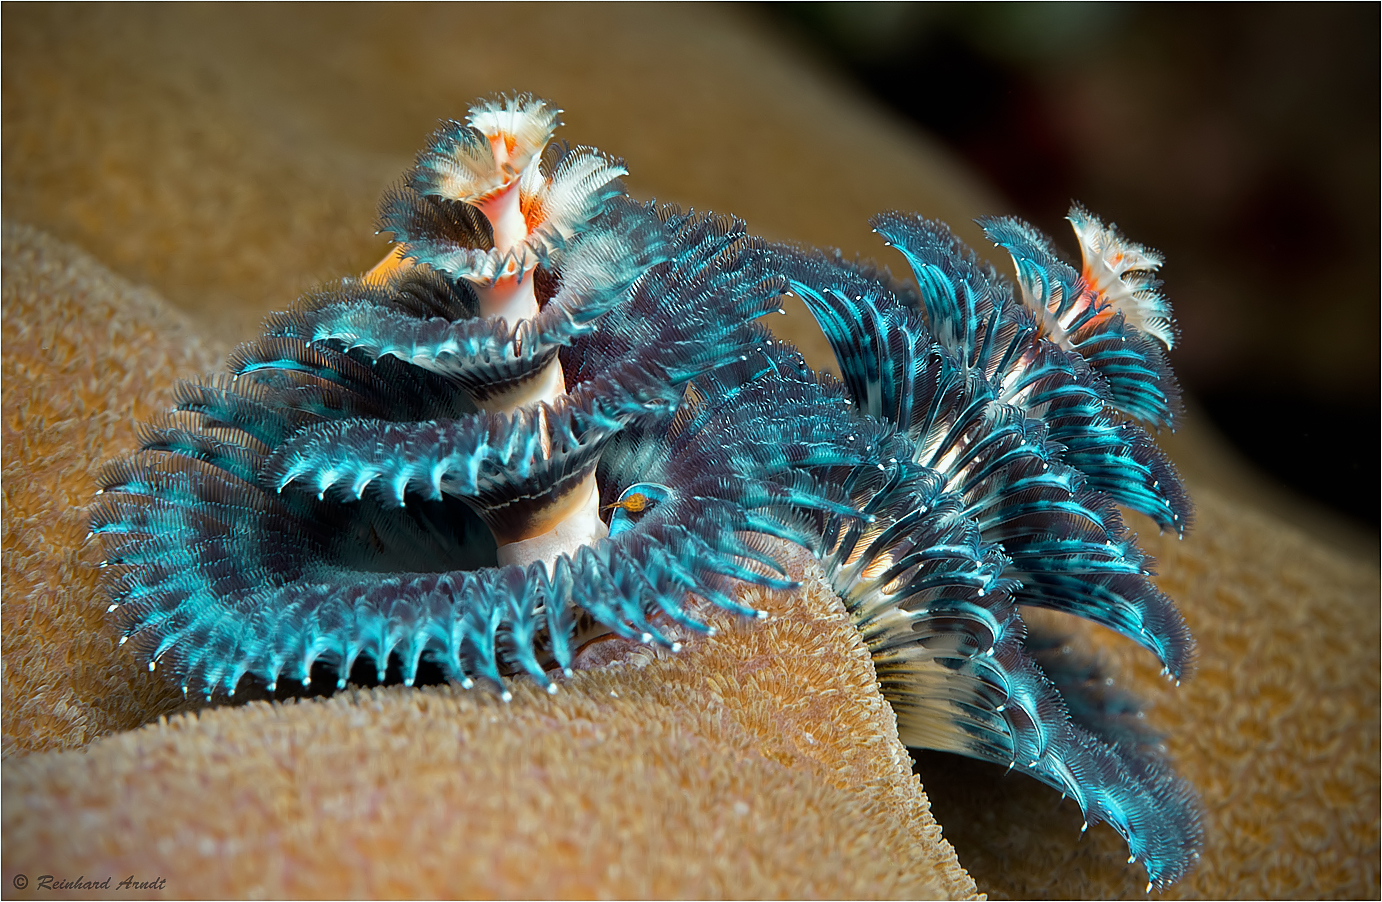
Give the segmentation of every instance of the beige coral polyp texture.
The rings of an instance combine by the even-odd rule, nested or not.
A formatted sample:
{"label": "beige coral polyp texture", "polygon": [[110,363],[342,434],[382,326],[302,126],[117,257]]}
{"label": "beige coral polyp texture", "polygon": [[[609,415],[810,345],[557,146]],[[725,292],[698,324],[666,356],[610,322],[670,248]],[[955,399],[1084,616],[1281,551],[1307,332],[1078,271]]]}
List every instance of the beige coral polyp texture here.
{"label": "beige coral polyp texture", "polygon": [[5,876],[40,859],[55,872],[159,874],[177,896],[362,897],[826,897],[955,898],[975,891],[931,820],[886,706],[872,685],[872,666],[832,596],[818,590],[801,599],[768,601],[782,616],[757,628],[743,623],[677,657],[578,675],[554,698],[525,684],[506,705],[490,693],[444,688],[347,691],[325,701],[204,711],[101,741],[82,754],[34,756],[6,766]]}
{"label": "beige coral polyp texture", "polygon": [[177,313],[147,289],[135,288],[78,251],[30,228],[5,223],[3,233],[2,316],[3,344],[3,609],[3,752],[76,747],[103,734],[135,727],[181,703],[181,695],[130,667],[100,603],[97,543],[85,541],[89,528],[87,509],[97,489],[96,474],[109,457],[135,450],[135,423],[150,418],[170,402],[167,390],[174,378],[212,369],[217,362]]}
{"label": "beige coral polyp texture", "polygon": [[[925,814],[925,804],[877,701],[865,705],[867,660],[842,651],[840,612],[822,608],[766,628],[753,639],[741,634],[683,661],[657,661],[639,670],[583,674],[555,698],[523,688],[507,706],[490,694],[447,688],[346,691],[328,701],[208,711],[102,741],[82,755],[36,756],[6,766],[6,881],[26,862],[41,861],[56,874],[157,874],[177,897],[833,897],[952,898],[973,894],[973,886]],[[777,640],[817,667],[806,674],[746,647]],[[829,693],[839,667],[861,678]],[[839,718],[822,730],[820,715]],[[757,667],[740,685],[736,674]]]}

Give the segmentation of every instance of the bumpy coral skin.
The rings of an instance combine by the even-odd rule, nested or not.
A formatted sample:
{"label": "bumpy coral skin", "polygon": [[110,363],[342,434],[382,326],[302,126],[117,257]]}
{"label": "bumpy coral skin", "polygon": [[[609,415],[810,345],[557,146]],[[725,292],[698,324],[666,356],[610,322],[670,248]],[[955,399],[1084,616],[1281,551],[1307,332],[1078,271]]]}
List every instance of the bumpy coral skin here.
{"label": "bumpy coral skin", "polygon": [[[1189,670],[1193,643],[1173,604],[1157,590],[1114,505],[1123,504],[1183,532],[1191,510],[1174,468],[1130,416],[1169,425],[1179,397],[1161,347],[1174,340],[1169,311],[1149,274],[1161,261],[1077,208],[1070,214],[1086,255],[1083,274],[1061,262],[1046,239],[1016,220],[988,220],[988,235],[1014,255],[1017,288],[980,263],[941,225],[903,214],[882,214],[874,227],[911,265],[920,293],[873,266],[753,239],[736,220],[630,202],[617,182],[623,166],[588,149],[548,146],[559,111],[527,95],[484,102],[437,132],[402,185],[384,196],[381,220],[400,248],[371,273],[311,293],[230,358],[230,374],[180,387],[175,411],[143,433],[143,451],[107,468],[92,523],[107,547],[113,608],[136,651],[191,690],[232,695],[242,679],[347,682],[357,661],[371,661],[380,680],[393,659],[410,685],[425,657],[463,685],[526,675],[553,690],[583,644],[606,634],[669,646],[705,627],[695,613],[702,602],[752,616],[735,598],[737,583],[790,587],[764,536],[788,540],[814,551],[869,647],[905,743],[989,759],[1023,770],[1077,799],[1089,822],[1111,821],[1157,886],[1175,881],[1196,858],[1201,835],[1193,795],[1162,763],[1153,741],[1124,727],[1125,706],[1093,704],[1069,668],[1043,672],[1045,644],[1029,643],[1020,608],[1047,607],[1103,623],[1148,648],[1175,677]],[[813,374],[797,352],[754,323],[788,289],[805,299],[835,350],[844,382]]]}

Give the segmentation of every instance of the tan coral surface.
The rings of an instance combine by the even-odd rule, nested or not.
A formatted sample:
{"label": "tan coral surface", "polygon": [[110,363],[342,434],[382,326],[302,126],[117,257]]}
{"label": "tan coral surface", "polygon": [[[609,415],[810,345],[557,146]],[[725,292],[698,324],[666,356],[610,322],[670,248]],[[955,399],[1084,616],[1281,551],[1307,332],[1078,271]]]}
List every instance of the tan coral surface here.
{"label": "tan coral surface", "polygon": [[[879,254],[864,221],[876,210],[900,206],[959,224],[1005,208],[920,136],[857,99],[751,20],[725,7],[645,6],[60,7],[3,7],[3,191],[6,217],[41,228],[4,227],[3,887],[12,898],[14,874],[176,876],[172,895],[963,895],[973,891],[932,824],[857,645],[829,598],[770,599],[781,618],[743,626],[670,660],[579,677],[556,699],[520,691],[512,704],[451,689],[352,691],[331,700],[219,709],[134,730],[183,702],[116,648],[96,586],[98,553],[83,541],[95,465],[134,446],[134,425],[165,405],[170,379],[204,372],[265,313],[317,281],[367,269],[384,249],[370,231],[377,194],[405,167],[437,117],[459,115],[474,97],[516,87],[545,94],[568,109],[566,137],[628,157],[633,193],[739,213],[761,234]],[[1290,525],[1256,510],[1291,511],[1190,427],[1171,444],[1201,508],[1198,528],[1184,541],[1146,539],[1201,646],[1199,674],[1177,690],[1157,677],[1147,656],[1098,630],[1073,626],[1157,704],[1152,714],[1179,769],[1205,796],[1208,841],[1201,866],[1171,892],[1179,897],[1378,897],[1378,572],[1375,547],[1360,559],[1327,550],[1320,518],[1290,512]],[[982,890],[997,896],[1141,896],[1142,874],[1106,826],[1077,841],[1079,814],[1033,781],[934,755],[921,761],[940,821]],[[828,352],[796,308],[772,320],[820,365]]]}
{"label": "tan coral surface", "polygon": [[135,288],[80,252],[31,228],[5,223],[3,234],[2,294],[4,501],[2,577],[3,581],[3,753],[75,747],[113,731],[131,729],[180,704],[180,693],[130,666],[129,656],[120,654],[100,600],[97,543],[85,541],[89,528],[87,509],[97,489],[96,476],[105,460],[136,448],[134,426],[169,405],[168,389],[175,377],[215,368],[220,361],[207,351],[181,315],[148,290]]}
{"label": "tan coral surface", "polygon": [[762,625],[719,619],[726,631],[673,657],[651,655],[606,670],[580,673],[553,698],[524,683],[508,705],[491,693],[453,688],[349,690],[324,701],[250,705],[181,716],[98,742],[79,753],[32,756],[6,764],[4,880],[37,865],[56,874],[158,875],[173,895],[196,897],[617,897],[964,898],[975,890],[931,818],[886,704],[877,693],[870,658],[834,595],[815,584],[809,593],[754,599],[777,616]]}

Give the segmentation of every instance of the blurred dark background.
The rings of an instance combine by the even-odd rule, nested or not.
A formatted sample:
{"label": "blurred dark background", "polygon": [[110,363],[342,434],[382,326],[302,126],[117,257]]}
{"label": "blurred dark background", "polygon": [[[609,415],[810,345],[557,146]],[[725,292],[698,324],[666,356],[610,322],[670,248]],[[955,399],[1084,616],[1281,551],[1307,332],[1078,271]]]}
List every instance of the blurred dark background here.
{"label": "blurred dark background", "polygon": [[1379,4],[940,4],[900,3],[768,3],[760,9],[843,75],[941,140],[1012,199],[1017,213],[1047,232],[1078,261],[1072,233],[1062,217],[1076,198],[1134,240],[1162,250],[1168,259],[1162,274],[1183,332],[1171,358],[1192,402],[1246,455],[1276,479],[1376,532],[1379,518],[1379,30]]}

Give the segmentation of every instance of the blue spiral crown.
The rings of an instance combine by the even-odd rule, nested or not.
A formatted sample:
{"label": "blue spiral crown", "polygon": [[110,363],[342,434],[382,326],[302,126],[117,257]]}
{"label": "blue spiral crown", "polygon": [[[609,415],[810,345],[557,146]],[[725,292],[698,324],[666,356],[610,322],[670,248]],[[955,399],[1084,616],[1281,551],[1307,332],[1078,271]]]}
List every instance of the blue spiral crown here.
{"label": "blue spiral crown", "polygon": [[[868,263],[754,239],[738,220],[629,201],[618,181],[623,165],[588,149],[549,144],[559,110],[524,94],[480,102],[466,123],[445,123],[381,209],[398,249],[370,274],[312,291],[229,358],[229,373],[178,386],[175,410],[141,432],[142,451],[105,469],[92,523],[105,545],[113,614],[140,659],[208,698],[234,695],[242,680],[345,683],[367,663],[381,681],[391,660],[411,685],[424,659],[464,686],[529,678],[553,691],[589,643],[610,636],[673,647],[705,627],[704,602],[748,617],[738,586],[793,587],[766,536],[814,553],[869,648],[904,743],[991,760],[1026,772],[1076,799],[1090,823],[1109,820],[1159,887],[1177,880],[1197,857],[1202,836],[1194,797],[1117,705],[1093,705],[1020,618],[1026,605],[1065,611],[1118,631],[1146,648],[1178,679],[1192,667],[1193,641],[1119,516],[1119,504],[1183,533],[1191,511],[1177,472],[1137,421],[1171,426],[1180,396],[1164,355],[1176,332],[1152,274],[1161,260],[1077,206],[1070,214],[1085,257],[1081,271],[1063,262],[1045,237],[1013,218],[983,221],[988,236],[1014,258],[1015,284],[978,261],[943,225],[898,212],[877,216],[873,227],[910,265],[915,287]],[[835,351],[843,381],[813,373],[794,349],[754,323],[789,291],[804,299]]]}

